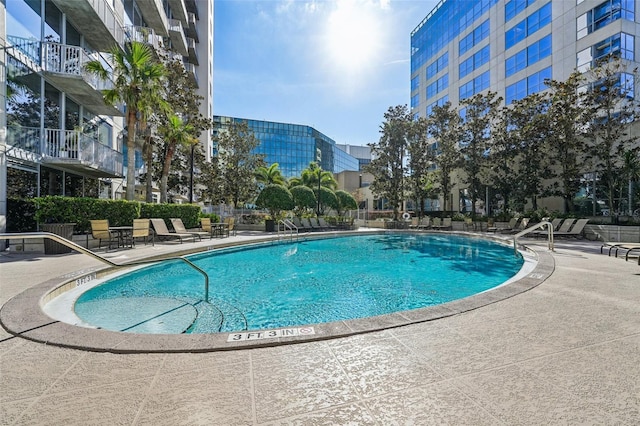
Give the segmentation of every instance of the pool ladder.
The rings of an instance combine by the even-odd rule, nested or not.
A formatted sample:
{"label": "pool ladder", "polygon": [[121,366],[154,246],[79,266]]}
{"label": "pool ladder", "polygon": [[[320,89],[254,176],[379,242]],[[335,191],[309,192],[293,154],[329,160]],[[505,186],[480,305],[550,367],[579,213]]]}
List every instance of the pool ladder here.
{"label": "pool ladder", "polygon": [[184,262],[195,270],[203,275],[205,280],[205,288],[204,301],[209,303],[209,275],[202,269],[186,258],[181,256],[177,256],[159,259],[137,261],[118,264],[91,251],[59,235],[47,232],[28,232],[26,233],[6,233],[0,234],[0,240],[21,239],[35,239],[48,238],[66,246],[81,253],[88,255],[93,258],[114,267],[125,267],[155,263],[161,260],[179,260]]}
{"label": "pool ladder", "polygon": [[535,230],[545,228],[546,226],[548,238],[548,248],[550,251],[554,251],[554,241],[553,226],[551,222],[547,221],[543,221],[530,227],[523,230],[515,235],[513,241],[514,252],[517,256],[517,240],[518,238],[527,234]]}
{"label": "pool ladder", "polygon": [[[284,237],[286,238],[287,234],[289,234],[290,241],[293,241],[295,234],[296,241],[299,237],[299,231],[297,226],[287,219],[278,221],[278,227],[277,231],[278,239],[280,240]],[[283,226],[283,237],[280,236],[280,227],[281,223]]]}

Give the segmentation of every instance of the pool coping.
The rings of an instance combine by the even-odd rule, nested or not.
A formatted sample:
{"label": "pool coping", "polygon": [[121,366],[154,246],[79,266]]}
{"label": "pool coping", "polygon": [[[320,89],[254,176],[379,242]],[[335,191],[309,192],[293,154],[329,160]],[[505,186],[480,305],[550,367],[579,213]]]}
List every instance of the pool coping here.
{"label": "pool coping", "polygon": [[[51,279],[29,288],[6,302],[0,309],[0,324],[14,336],[50,345],[96,352],[125,353],[188,353],[222,351],[272,346],[331,339],[378,331],[431,321],[460,314],[507,299],[532,289],[544,282],[555,270],[555,262],[549,251],[521,245],[519,249],[535,256],[538,260],[533,269],[524,276],[512,282],[478,294],[439,305],[372,317],[317,324],[291,328],[310,330],[314,334],[300,334],[288,337],[265,338],[256,334],[267,330],[252,332],[256,337],[237,341],[229,341],[230,336],[238,333],[182,334],[143,334],[127,333],[77,326],[53,319],[44,312],[42,306],[46,301],[69,288],[80,285],[87,276],[103,275],[114,269],[110,267],[102,268],[70,279],[70,274]],[[276,240],[277,236],[218,245],[215,249]],[[506,244],[509,240],[485,234],[458,232],[449,232],[446,234],[456,234],[492,240]],[[325,238],[333,236],[362,235],[363,232],[352,233],[343,232],[339,234],[321,233],[305,236],[305,239]],[[191,249],[173,252],[172,256],[204,252],[211,249],[204,247],[200,249]],[[389,233],[390,231],[367,231],[367,233]],[[148,257],[154,259],[168,256]]]}

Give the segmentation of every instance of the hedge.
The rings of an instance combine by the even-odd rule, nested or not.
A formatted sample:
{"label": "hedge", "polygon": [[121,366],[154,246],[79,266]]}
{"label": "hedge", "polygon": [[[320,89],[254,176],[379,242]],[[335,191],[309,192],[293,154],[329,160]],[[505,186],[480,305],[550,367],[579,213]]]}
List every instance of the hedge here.
{"label": "hedge", "polygon": [[8,232],[18,232],[35,231],[38,223],[75,223],[74,233],[85,233],[91,231],[90,220],[99,219],[108,219],[111,226],[130,226],[135,218],[162,218],[169,224],[169,218],[181,218],[187,228],[199,227],[200,207],[192,204],[183,205],[179,204],[159,204],[143,203],[135,201],[113,200],[90,198],[80,198],[57,196],[48,196],[29,199],[8,199],[7,228]]}

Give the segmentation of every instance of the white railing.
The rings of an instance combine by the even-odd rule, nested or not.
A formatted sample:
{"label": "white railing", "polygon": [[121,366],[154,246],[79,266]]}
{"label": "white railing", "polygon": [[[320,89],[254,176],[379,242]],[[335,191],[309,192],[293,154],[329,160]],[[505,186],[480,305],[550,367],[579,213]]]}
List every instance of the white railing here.
{"label": "white railing", "polygon": [[85,65],[96,58],[79,46],[67,45],[50,42],[42,42],[42,66],[43,70],[51,73],[62,74],[70,76],[77,76],[82,77],[84,81],[98,91],[113,88],[113,82],[109,79],[105,81],[90,73],[85,70]]}
{"label": "white railing", "polygon": [[40,128],[27,127],[7,126],[7,144],[22,149],[39,154],[48,159],[75,160],[93,168],[98,168],[122,177],[123,167],[123,154],[99,142],[95,135],[84,133],[78,130],[66,130],[45,128],[43,135]]}
{"label": "white railing", "polygon": [[163,48],[162,37],[158,36],[153,28],[144,27],[140,26],[128,26],[125,33],[127,37],[128,41],[134,41],[146,44],[152,46],[155,50]]}
{"label": "white railing", "polygon": [[553,226],[551,222],[545,221],[536,224],[530,227],[523,230],[515,235],[513,242],[514,247],[514,251],[517,255],[517,239],[522,236],[527,234],[537,229],[544,228],[546,225],[548,237],[548,246],[549,250],[554,251],[554,243]]}

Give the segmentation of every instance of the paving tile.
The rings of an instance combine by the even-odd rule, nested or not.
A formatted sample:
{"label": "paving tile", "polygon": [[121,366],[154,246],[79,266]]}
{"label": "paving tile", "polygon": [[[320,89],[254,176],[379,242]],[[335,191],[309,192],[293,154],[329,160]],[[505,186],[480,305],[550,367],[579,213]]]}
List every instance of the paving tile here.
{"label": "paving tile", "polygon": [[442,380],[442,376],[438,375],[423,358],[394,338],[357,342],[347,345],[343,345],[333,350],[335,356],[360,395],[365,398],[371,397]]}
{"label": "paving tile", "polygon": [[254,413],[252,408],[251,383],[250,370],[228,369],[225,374],[224,370],[213,369],[191,374],[182,373],[161,375],[151,388],[139,414],[137,424],[155,426],[160,424],[173,425],[183,424],[222,425],[228,426],[253,424]]}
{"label": "paving tile", "polygon": [[262,426],[333,426],[339,425],[344,426],[372,425],[376,423],[375,419],[363,403],[356,403],[352,404],[347,404],[330,409],[316,411],[299,416],[266,423],[258,423]]}
{"label": "paving tile", "polygon": [[550,382],[544,380],[520,366],[512,365],[499,369],[470,375],[455,380],[459,383],[459,389],[480,406],[504,423],[509,425],[576,424],[584,424],[601,425],[618,423],[617,419],[601,411],[592,404],[569,393]]}
{"label": "paving tile", "polygon": [[432,385],[415,387],[367,400],[365,402],[380,425],[472,425],[476,426],[487,425],[494,426],[502,423],[479,406],[457,389],[447,382],[440,382]]}
{"label": "paving tile", "polygon": [[576,350],[556,354],[528,362],[522,366],[537,376],[563,389],[602,411],[608,413],[629,424],[637,424],[640,419],[640,344],[640,336],[636,335],[631,337],[610,341]]}
{"label": "paving tile", "polygon": [[4,402],[0,403],[0,425],[8,425],[17,424],[17,421],[24,412],[29,409],[29,407],[37,401],[37,398],[31,398],[27,399],[22,399],[8,402]]}
{"label": "paving tile", "polygon": [[253,374],[255,390],[255,397],[256,415],[258,423],[267,422],[337,406],[356,401],[358,396],[349,379],[329,349],[318,345],[312,345],[305,350],[283,351],[272,358],[259,357],[253,364]]}
{"label": "paving tile", "polygon": [[133,424],[139,409],[146,395],[150,383],[146,380],[133,380],[135,381],[124,382],[86,389],[80,389],[65,393],[58,393],[46,395],[41,398],[26,412],[18,419],[18,424],[23,425],[113,425],[129,425]]}

